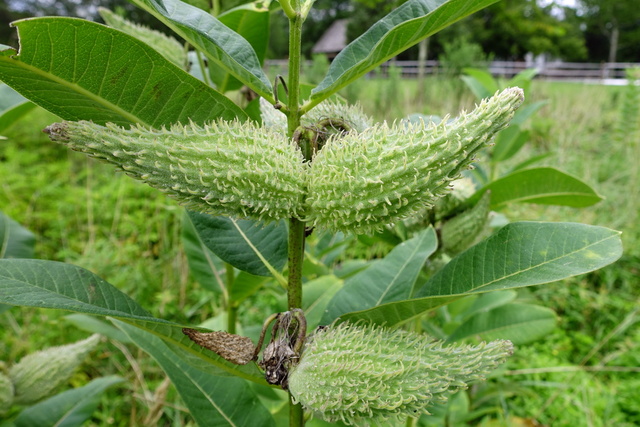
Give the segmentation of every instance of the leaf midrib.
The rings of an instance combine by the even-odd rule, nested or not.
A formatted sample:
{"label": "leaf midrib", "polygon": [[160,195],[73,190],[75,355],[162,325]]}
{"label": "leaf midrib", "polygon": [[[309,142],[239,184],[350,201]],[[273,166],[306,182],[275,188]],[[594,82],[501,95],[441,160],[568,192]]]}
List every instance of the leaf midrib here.
{"label": "leaf midrib", "polygon": [[4,61],[13,65],[17,64],[22,67],[27,69],[37,75],[68,88],[77,93],[106,107],[110,110],[118,114],[131,123],[137,123],[142,124],[148,127],[152,127],[152,125],[139,117],[130,113],[113,103],[108,101],[104,98],[97,95],[85,89],[81,86],[63,79],[48,71],[39,69],[18,59],[12,59],[6,60],[7,57],[0,57],[0,61]]}

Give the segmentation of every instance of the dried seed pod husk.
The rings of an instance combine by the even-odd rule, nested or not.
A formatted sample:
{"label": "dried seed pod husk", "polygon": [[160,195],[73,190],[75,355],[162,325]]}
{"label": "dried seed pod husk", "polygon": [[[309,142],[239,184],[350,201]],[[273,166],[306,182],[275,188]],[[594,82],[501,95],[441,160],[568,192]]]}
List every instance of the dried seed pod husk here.
{"label": "dried seed pod husk", "polygon": [[254,355],[255,347],[250,338],[221,331],[205,332],[201,332],[194,329],[187,328],[183,328],[182,332],[197,344],[214,352],[226,360],[239,365],[245,365],[253,359]]}
{"label": "dried seed pod husk", "polygon": [[296,401],[316,415],[330,422],[341,421],[347,424],[368,425],[389,419],[428,414],[428,407],[433,404],[446,402],[450,394],[467,387],[467,383],[484,379],[486,375],[503,362],[514,351],[511,342],[499,340],[474,346],[456,344],[447,346],[426,336],[400,330],[390,330],[378,327],[344,323],[317,331],[304,350],[300,362],[289,372],[289,390]]}
{"label": "dried seed pod husk", "polygon": [[389,126],[385,123],[379,124],[360,132],[351,132],[339,137],[329,139],[322,150],[317,154],[312,164],[309,178],[307,203],[309,212],[307,218],[311,226],[358,233],[369,233],[379,230],[385,225],[410,216],[428,207],[450,190],[450,183],[459,177],[461,171],[469,166],[476,152],[490,143],[493,136],[499,131],[505,128],[523,99],[523,91],[518,88],[510,88],[481,103],[470,113],[464,113],[452,122],[407,124]]}
{"label": "dried seed pod husk", "polygon": [[22,405],[30,405],[52,394],[57,387],[69,380],[75,370],[95,347],[100,339],[99,335],[95,334],[86,339],[69,345],[51,347],[23,357],[19,362],[9,368],[8,375],[12,382],[15,390],[14,403]]}
{"label": "dried seed pod husk", "polygon": [[296,145],[285,137],[252,123],[228,122],[215,122],[205,126],[189,125],[175,125],[168,129],[153,130],[138,126],[127,129],[111,124],[103,126],[84,121],[56,123],[46,129],[52,140],[66,145],[73,149],[113,164],[131,176],[141,180],[173,197],[194,211],[267,221],[272,221],[299,215],[304,191],[305,167],[301,154]]}

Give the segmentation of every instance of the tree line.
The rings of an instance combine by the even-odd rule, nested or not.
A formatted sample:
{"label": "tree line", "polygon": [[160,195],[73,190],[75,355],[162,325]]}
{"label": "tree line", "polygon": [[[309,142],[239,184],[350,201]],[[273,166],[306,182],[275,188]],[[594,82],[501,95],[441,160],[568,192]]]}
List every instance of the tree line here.
{"label": "tree line", "polygon": [[[490,7],[461,21],[429,39],[428,59],[436,59],[452,49],[473,46],[487,58],[521,61],[528,52],[535,55],[546,54],[553,58],[577,62],[640,62],[640,10],[637,6],[637,0],[578,0],[575,9],[552,2],[536,0],[501,0]],[[17,46],[15,30],[7,25],[12,21],[26,17],[51,15],[74,16],[100,21],[96,5],[109,8],[136,22],[161,30],[162,26],[154,18],[123,0],[16,0],[8,0],[0,3],[0,43]],[[347,34],[349,41],[355,39],[383,16],[407,0],[316,0],[314,10],[305,23],[303,53],[310,58],[313,45],[336,19],[349,19]],[[269,58],[283,58],[287,57],[287,20],[278,10],[278,2],[271,1],[272,14]],[[240,0],[186,0],[190,4],[219,13],[247,2]],[[418,48],[414,47],[403,54],[402,59],[418,59]]]}

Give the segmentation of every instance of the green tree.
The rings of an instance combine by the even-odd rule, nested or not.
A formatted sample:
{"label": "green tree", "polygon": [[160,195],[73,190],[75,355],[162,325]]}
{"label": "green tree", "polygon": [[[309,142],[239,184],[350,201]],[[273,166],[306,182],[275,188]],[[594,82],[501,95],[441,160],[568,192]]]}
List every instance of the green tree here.
{"label": "green tree", "polygon": [[637,0],[619,0],[615,1],[601,0],[580,0],[583,10],[586,27],[585,33],[588,41],[589,54],[590,60],[606,60],[610,62],[623,61],[628,61],[632,62],[640,60],[640,20],[640,11]]}
{"label": "green tree", "polygon": [[[482,12],[466,20],[466,27],[471,29],[474,35],[472,39],[482,45],[486,53],[493,53],[496,57],[506,59],[522,59],[526,53],[530,52],[537,55],[546,53],[570,61],[586,59],[586,49],[584,40],[577,23],[565,18],[576,14],[569,9],[563,8],[565,19],[555,13],[552,5],[542,7],[534,0],[503,0],[493,5]],[[459,33],[465,26],[461,25],[454,30]],[[451,33],[446,32],[441,35],[445,37]]]}

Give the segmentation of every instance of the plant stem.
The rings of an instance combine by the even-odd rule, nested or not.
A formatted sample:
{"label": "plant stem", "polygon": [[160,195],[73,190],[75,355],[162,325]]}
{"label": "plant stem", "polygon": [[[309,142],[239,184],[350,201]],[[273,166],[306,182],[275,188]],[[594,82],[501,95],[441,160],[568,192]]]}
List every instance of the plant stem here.
{"label": "plant stem", "polygon": [[[291,139],[299,126],[301,114],[299,100],[301,54],[301,39],[303,18],[300,12],[300,0],[291,0],[291,10],[285,11],[289,19],[289,69],[288,92],[288,109],[287,113],[288,125],[288,135]],[[292,217],[289,224],[288,261],[288,309],[301,308],[302,302],[302,269],[306,236],[304,222]],[[290,427],[304,427],[304,415],[301,405],[293,403],[291,396],[289,396]]]}
{"label": "plant stem", "polygon": [[236,332],[237,310],[238,308],[231,299],[230,295],[231,291],[235,278],[235,274],[233,266],[229,263],[225,263],[226,279],[226,288],[225,303],[227,314],[227,332],[234,335]]}
{"label": "plant stem", "polygon": [[299,126],[301,113],[299,103],[299,96],[301,56],[300,45],[301,47],[302,17],[297,13],[293,18],[289,19],[289,70],[288,93],[288,134],[291,138]]}
{"label": "plant stem", "polygon": [[302,302],[302,268],[304,255],[305,235],[305,227],[303,222],[295,218],[291,218],[289,224],[288,269],[288,309],[301,308]]}

